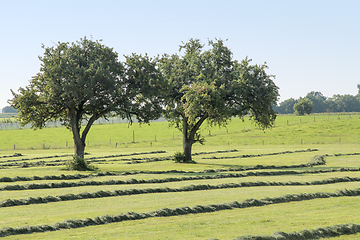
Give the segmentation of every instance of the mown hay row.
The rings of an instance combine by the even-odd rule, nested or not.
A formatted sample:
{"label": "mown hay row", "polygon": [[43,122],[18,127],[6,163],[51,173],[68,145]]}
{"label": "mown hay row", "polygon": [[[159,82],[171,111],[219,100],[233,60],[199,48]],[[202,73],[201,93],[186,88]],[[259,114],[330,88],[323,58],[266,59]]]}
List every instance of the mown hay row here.
{"label": "mown hay row", "polygon": [[[116,162],[120,161],[127,162],[124,164],[135,164],[142,163],[163,161],[172,160],[172,156],[161,157],[157,157],[145,158],[147,157],[139,158],[122,158],[118,159],[104,160],[107,158],[114,158],[119,157],[139,155],[152,154],[166,153],[166,151],[154,151],[150,152],[146,152],[126,154],[111,155],[98,157],[93,157],[87,158],[87,162],[92,163],[99,163]],[[25,158],[17,160],[0,161],[0,167],[18,167],[23,168],[43,166],[60,166],[65,164],[67,160],[59,160],[61,159],[49,161],[25,162],[24,161],[47,158],[63,157],[72,155],[65,155],[59,156],[55,155],[55,156],[40,157],[32,158]],[[235,149],[233,150],[216,151],[210,152],[206,152],[194,153],[193,155],[209,154],[218,153],[237,152],[235,151],[239,151]]]}
{"label": "mown hay row", "polygon": [[260,157],[267,156],[269,156],[285,154],[299,153],[310,152],[318,151],[318,149],[308,149],[304,150],[300,150],[290,151],[277,152],[273,153],[255,154],[249,154],[234,156],[230,156],[218,157],[214,156],[206,158],[202,158],[205,159],[225,159],[242,158]]}
{"label": "mown hay row", "polygon": [[321,181],[301,182],[251,182],[229,183],[222,184],[216,185],[202,184],[198,185],[191,185],[178,188],[171,188],[167,187],[157,188],[135,189],[119,190],[109,191],[105,191],[101,190],[96,192],[91,193],[87,192],[76,194],[69,194],[53,196],[39,197],[31,197],[24,199],[7,199],[0,202],[0,208],[7,207],[36,204],[40,204],[53,202],[68,201],[84,199],[102,198],[107,197],[112,197],[134,195],[154,193],[174,192],[185,192],[194,191],[211,190],[222,189],[237,188],[248,187],[271,186],[289,186],[312,185],[318,185],[331,184],[341,182],[347,182],[360,181],[360,178],[342,177],[344,178],[334,178],[326,179]]}
{"label": "mown hay row", "polygon": [[[72,154],[64,154],[66,155],[61,155],[45,156],[41,157],[27,158],[15,159],[17,160],[12,159],[3,161],[0,161],[0,163],[4,163],[11,162],[11,163],[18,162],[34,160],[46,159],[62,157],[66,157],[73,156]],[[17,153],[19,154],[15,156],[24,156],[20,153]]]}
{"label": "mown hay row", "polygon": [[[297,201],[311,200],[319,198],[341,197],[348,196],[360,196],[360,189],[351,190],[345,189],[330,193],[324,193],[320,192],[316,193],[312,193],[290,194],[278,197],[259,199],[261,200],[253,199],[249,199],[239,202],[235,201],[230,203],[204,205],[199,205],[192,207],[182,207],[171,209],[165,208],[146,213],[138,213],[132,212],[116,215],[107,215],[96,217],[92,219],[90,218],[73,220],[69,220],[51,225],[26,226],[13,228],[11,227],[7,227],[0,229],[0,238],[11,235],[30,234],[28,233],[38,232],[55,231],[65,229],[78,228],[95,225],[100,225],[117,222],[144,219],[154,217],[163,217],[192,214],[197,214],[227,210],[238,208],[246,208],[258,206],[263,206],[272,204],[285,203]],[[261,239],[259,238],[250,238],[249,239]],[[285,238],[276,238],[280,240]],[[292,240],[297,238],[288,238]],[[270,239],[268,238],[260,238],[263,239]]]}
{"label": "mown hay row", "polygon": [[8,158],[15,157],[24,156],[20,153],[15,153],[11,155],[8,155],[0,156],[0,158]]}
{"label": "mown hay row", "polygon": [[[138,152],[126,154],[108,155],[107,156],[93,157],[87,158],[91,160],[93,159],[108,158],[121,157],[125,156],[142,155],[149,154],[166,153],[166,151],[151,151],[149,152]],[[73,154],[66,154],[64,155],[56,155],[39,157],[29,158],[23,158],[15,160],[6,160],[9,161],[13,162],[16,161],[26,161],[33,160],[46,159],[53,158],[64,157],[73,156]],[[0,158],[4,158],[13,157],[24,156],[20,153],[16,153],[13,155],[0,157]],[[0,161],[1,162],[7,162],[5,161]],[[87,155],[88,155],[88,153],[84,153]]]}
{"label": "mown hay row", "polygon": [[[174,182],[189,181],[209,179],[237,178],[244,177],[244,174],[235,175],[233,174],[227,174],[225,175],[201,176],[188,177],[172,178],[140,180],[135,179],[121,180],[95,181],[66,182],[39,183],[34,183],[22,185],[14,184],[16,185],[7,185],[0,187],[0,191],[17,191],[39,189],[67,188],[72,187],[94,186],[117,185],[142,184],[153,184]],[[293,181],[285,182],[242,182],[237,184],[233,183],[233,187],[241,187],[264,186],[292,186],[315,185],[320,185],[337,183],[344,182],[351,182],[360,181],[360,177],[337,177],[314,181],[306,182],[291,182]]]}
{"label": "mown hay row", "polygon": [[[287,175],[316,174],[318,173],[341,172],[356,172],[360,171],[360,167],[358,168],[336,168],[322,169],[300,170],[296,170],[261,172],[252,172],[248,170],[252,170],[271,169],[272,166],[266,166],[258,165],[254,167],[242,168],[214,169],[209,169],[201,171],[186,171],[178,170],[156,171],[138,171],[117,173],[107,172],[101,172],[93,174],[82,174],[64,175],[65,174],[58,175],[47,175],[42,177],[38,176],[26,177],[21,176],[9,177],[0,177],[0,182],[11,182],[24,181],[47,180],[70,180],[83,179],[91,177],[116,176],[122,176],[144,174],[172,174],[176,173],[181,174],[191,174],[214,173],[227,172],[244,171],[244,173],[235,173],[223,174],[208,176],[209,175],[203,176],[192,177],[189,177],[189,180],[204,179],[210,179],[214,176],[218,176],[218,178],[232,178],[252,176],[264,176]],[[285,168],[289,168],[288,166]],[[276,169],[279,167],[275,167]]]}
{"label": "mown hay row", "polygon": [[347,223],[347,224],[336,225],[329,227],[322,227],[314,229],[308,230],[303,230],[299,232],[290,232],[292,233],[278,232],[280,231],[275,232],[271,235],[258,236],[252,235],[244,236],[233,239],[236,240],[291,240],[302,240],[311,239],[328,238],[340,236],[345,235],[350,235],[360,233],[360,224]]}

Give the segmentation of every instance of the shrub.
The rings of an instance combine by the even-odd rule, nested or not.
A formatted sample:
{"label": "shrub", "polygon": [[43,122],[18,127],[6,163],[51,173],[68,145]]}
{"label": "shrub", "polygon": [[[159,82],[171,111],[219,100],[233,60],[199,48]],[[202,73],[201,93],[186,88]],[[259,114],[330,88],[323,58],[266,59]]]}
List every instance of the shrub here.
{"label": "shrub", "polygon": [[84,171],[89,170],[94,170],[94,167],[93,167],[86,163],[85,159],[81,157],[77,156],[74,156],[74,157],[66,162],[67,169],[70,170]]}
{"label": "shrub", "polygon": [[309,166],[320,165],[325,165],[326,163],[325,156],[323,155],[315,155],[312,160],[308,163]]}
{"label": "shrub", "polygon": [[174,153],[173,160],[174,161],[178,163],[181,163],[185,161],[185,157],[184,153],[178,151]]}

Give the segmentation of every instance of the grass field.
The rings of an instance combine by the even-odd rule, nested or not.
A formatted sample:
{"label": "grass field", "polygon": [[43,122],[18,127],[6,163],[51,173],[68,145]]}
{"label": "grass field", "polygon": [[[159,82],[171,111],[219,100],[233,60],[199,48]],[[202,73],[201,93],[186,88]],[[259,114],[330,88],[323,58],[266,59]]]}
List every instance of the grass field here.
{"label": "grass field", "polygon": [[[106,124],[93,126],[89,133],[86,160],[98,169],[85,172],[66,171],[64,164],[73,154],[71,134],[67,129],[61,127],[38,130],[0,130],[0,236],[4,239],[234,239],[307,239],[321,236],[336,239],[360,239],[360,147],[360,114],[343,115],[278,116],[275,127],[264,132],[247,120],[234,119],[227,128],[203,128],[202,132],[206,139],[205,145],[194,145],[193,149],[195,164],[181,164],[172,162],[171,155],[182,148],[180,132],[164,122],[158,122],[148,125]],[[316,155],[325,159],[326,165],[308,165]],[[246,235],[258,236],[252,238]]]}

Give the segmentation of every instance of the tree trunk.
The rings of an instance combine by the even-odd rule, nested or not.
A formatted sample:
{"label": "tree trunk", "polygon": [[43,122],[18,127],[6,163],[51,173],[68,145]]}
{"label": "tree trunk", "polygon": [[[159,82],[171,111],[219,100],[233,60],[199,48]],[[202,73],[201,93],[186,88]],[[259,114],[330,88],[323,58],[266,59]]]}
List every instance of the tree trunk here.
{"label": "tree trunk", "polygon": [[186,140],[184,141],[183,142],[183,152],[185,157],[184,162],[192,162],[192,145],[191,141],[187,140]]}
{"label": "tree trunk", "polygon": [[74,136],[74,147],[75,149],[74,153],[74,157],[80,157],[84,159],[85,145],[85,144],[82,140],[81,138],[75,138]]}
{"label": "tree trunk", "polygon": [[81,137],[80,138],[80,133],[79,120],[78,120],[74,109],[70,109],[70,115],[69,113],[71,128],[73,134],[74,146],[74,157],[80,157],[84,159],[85,143]]}
{"label": "tree trunk", "polygon": [[189,128],[188,119],[187,117],[183,117],[183,153],[185,157],[184,162],[192,162],[192,153],[191,155],[192,149],[192,145],[199,140],[195,140],[195,137],[196,133],[201,125],[207,118],[206,114],[205,116],[204,114],[198,121],[190,130]]}
{"label": "tree trunk", "polygon": [[187,118],[185,116],[183,119],[183,150],[184,158],[185,156],[184,162],[190,162],[192,161],[192,157],[191,153],[193,141],[192,139],[189,139],[188,128],[189,127],[187,122]]}

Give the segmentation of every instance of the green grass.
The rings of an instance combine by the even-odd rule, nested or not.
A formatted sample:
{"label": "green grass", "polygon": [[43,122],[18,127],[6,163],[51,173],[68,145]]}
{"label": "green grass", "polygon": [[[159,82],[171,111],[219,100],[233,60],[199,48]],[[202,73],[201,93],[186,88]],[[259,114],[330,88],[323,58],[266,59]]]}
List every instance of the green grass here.
{"label": "green grass", "polygon": [[[227,128],[223,128],[202,126],[201,133],[206,137],[206,145],[216,146],[219,145],[240,146],[249,145],[284,145],[319,144],[353,144],[360,143],[360,120],[357,114],[350,115],[328,115],[304,116],[282,115],[277,117],[276,123],[274,128],[262,131],[246,117],[244,122],[234,117]],[[89,133],[86,141],[87,149],[106,147],[118,148],[171,147],[177,149],[181,149],[182,137],[180,131],[171,126],[166,122],[154,122],[149,125],[145,124],[141,125],[137,124],[129,125],[125,123],[113,124],[93,125]],[[7,150],[14,150],[41,149],[46,148],[55,149],[59,148],[64,149],[73,147],[72,135],[70,131],[63,127],[57,127],[38,130],[27,129],[7,130],[1,130],[0,149]]]}
{"label": "green grass", "polygon": [[[337,224],[358,221],[359,209],[359,199],[355,198],[340,198],[336,199],[320,199],[295,203],[290,203],[245,209],[226,210],[222,212],[208,213],[200,215],[191,215],[149,219],[110,224],[102,226],[87,227],[86,229],[75,229],[56,232],[26,235],[26,239],[49,239],[53,238],[58,239],[207,239],[210,237],[221,239],[231,239],[243,235],[264,234],[270,234],[278,230],[290,232],[319,227],[331,226]],[[350,235],[342,239],[353,239]],[[7,239],[18,239],[15,237],[8,237]],[[334,218],[334,212],[338,213]]]}
{"label": "green grass", "polygon": [[[87,157],[102,157],[111,155],[158,151],[167,151],[164,153],[105,158],[106,162],[93,164],[99,169],[93,172],[69,172],[62,166],[32,167],[27,168],[7,167],[0,169],[0,177],[23,177],[96,173],[108,171],[115,173],[145,171],[140,174],[95,177],[71,180],[42,180],[10,182],[0,182],[0,186],[15,184],[43,183],[117,180],[177,178],[185,176],[193,176],[238,173],[230,172],[205,173],[200,171],[212,169],[224,169],[264,165],[287,166],[307,163],[316,155],[332,155],[326,158],[326,165],[297,169],[286,169],[250,170],[263,172],[313,170],[347,168],[360,168],[360,155],[332,156],[335,154],[360,153],[360,122],[359,115],[351,115],[278,116],[275,127],[262,132],[247,120],[234,119],[226,128],[203,128],[202,132],[207,141],[205,145],[194,145],[193,152],[211,152],[236,149],[236,152],[202,154],[194,156],[195,164],[181,164],[171,161],[151,162],[135,164],[112,160],[136,157],[141,158],[170,156],[176,151],[182,150],[180,131],[168,126],[167,122],[157,122],[150,125],[105,124],[93,126],[88,136]],[[277,231],[289,232],[348,223],[359,223],[360,207],[359,197],[339,197],[333,198],[274,204],[266,206],[178,216],[150,218],[81,228],[6,237],[3,239],[192,239],[230,239],[245,235],[267,235]],[[354,189],[360,186],[358,182],[345,182],[324,185],[248,187],[187,192],[159,193],[77,200],[24,206],[0,208],[0,227],[32,226],[46,224],[50,225],[70,219],[81,219],[107,215],[116,215],[130,211],[142,213],[168,208],[227,203],[249,199],[260,199],[300,193],[334,192],[340,189]],[[213,185],[231,183],[264,181],[277,182],[299,181],[306,182],[338,177],[360,177],[360,171],[338,171],[312,174],[253,176],[241,178],[226,178],[162,183],[94,186],[14,191],[0,191],[0,200],[52,196],[88,192],[154,188],[178,188],[191,185],[206,184]],[[8,156],[19,152],[24,156],[0,158],[1,161],[69,154],[73,154],[71,134],[66,128],[58,127],[33,131],[28,129],[0,131],[0,156]],[[319,150],[314,152],[305,152],[245,158],[209,159],[211,157],[217,157],[276,153],[287,151],[305,150],[310,148]],[[181,170],[188,172],[180,173],[145,173],[151,171],[168,171]],[[71,156],[40,159],[47,162],[58,159],[65,160],[72,157]],[[335,239],[356,239],[358,235],[344,236]],[[32,159],[25,162],[35,162],[41,160]],[[134,130],[136,143],[132,143]]]}

